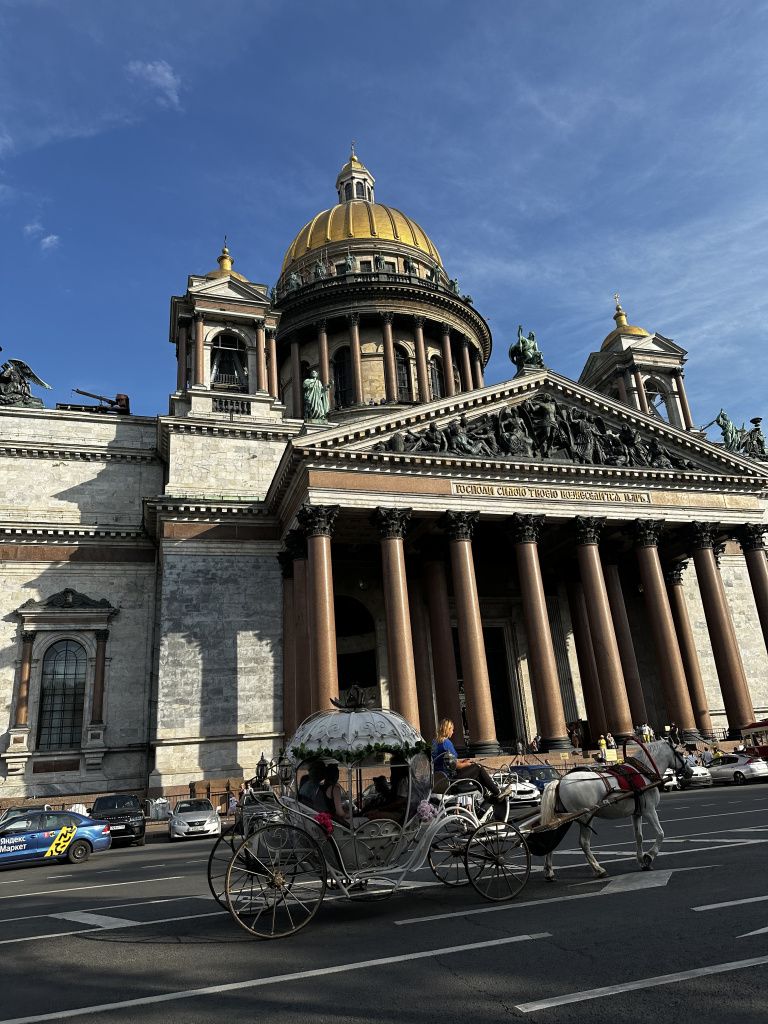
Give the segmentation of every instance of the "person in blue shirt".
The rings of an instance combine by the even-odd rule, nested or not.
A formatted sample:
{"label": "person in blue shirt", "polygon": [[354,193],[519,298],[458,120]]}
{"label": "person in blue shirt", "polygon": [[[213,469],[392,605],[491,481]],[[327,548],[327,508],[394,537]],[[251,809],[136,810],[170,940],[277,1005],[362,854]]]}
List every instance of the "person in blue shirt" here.
{"label": "person in blue shirt", "polygon": [[439,722],[436,736],[432,743],[432,758],[434,771],[443,773],[449,780],[460,779],[472,779],[480,783],[494,802],[502,799],[513,789],[512,784],[501,790],[484,766],[470,759],[460,759],[451,739],[454,732],[454,724],[450,719],[444,718]]}

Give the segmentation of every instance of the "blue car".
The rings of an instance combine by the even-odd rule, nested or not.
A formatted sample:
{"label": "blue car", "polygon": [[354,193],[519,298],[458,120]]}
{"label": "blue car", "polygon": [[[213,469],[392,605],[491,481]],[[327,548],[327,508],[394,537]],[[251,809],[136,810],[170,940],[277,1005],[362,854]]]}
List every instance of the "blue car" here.
{"label": "blue car", "polygon": [[0,823],[0,865],[29,862],[41,862],[66,859],[71,863],[82,863],[90,857],[91,852],[109,849],[112,843],[109,823],[98,821],[74,812],[33,810],[26,813],[21,812]]}

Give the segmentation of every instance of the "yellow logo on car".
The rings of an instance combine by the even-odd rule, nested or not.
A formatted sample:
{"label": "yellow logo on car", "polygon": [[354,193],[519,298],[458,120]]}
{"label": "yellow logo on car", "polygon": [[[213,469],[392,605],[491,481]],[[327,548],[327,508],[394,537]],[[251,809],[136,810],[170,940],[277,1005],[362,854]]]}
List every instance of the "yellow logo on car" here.
{"label": "yellow logo on car", "polygon": [[44,858],[61,856],[65,853],[73,838],[77,830],[75,826],[63,826],[60,830],[51,845],[45,853]]}

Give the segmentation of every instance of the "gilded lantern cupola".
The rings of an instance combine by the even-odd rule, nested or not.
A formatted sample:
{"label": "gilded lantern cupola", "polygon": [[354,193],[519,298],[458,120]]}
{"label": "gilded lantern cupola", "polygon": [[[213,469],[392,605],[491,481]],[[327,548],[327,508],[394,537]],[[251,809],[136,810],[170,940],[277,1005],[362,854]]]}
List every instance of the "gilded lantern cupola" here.
{"label": "gilded lantern cupola", "polygon": [[336,182],[336,187],[340,203],[348,202],[356,199],[371,202],[375,202],[374,190],[375,180],[371,173],[356,156],[353,142],[349,158],[339,173]]}

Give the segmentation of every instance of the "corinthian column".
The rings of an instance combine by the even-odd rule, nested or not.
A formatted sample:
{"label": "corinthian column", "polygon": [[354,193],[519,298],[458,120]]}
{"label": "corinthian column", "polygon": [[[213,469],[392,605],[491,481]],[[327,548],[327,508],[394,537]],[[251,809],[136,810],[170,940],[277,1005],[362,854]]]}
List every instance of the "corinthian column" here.
{"label": "corinthian column", "polygon": [[594,652],[600,680],[603,704],[608,724],[618,739],[633,735],[633,726],[620,657],[607,594],[598,547],[599,539],[605,522],[605,518],[577,516],[575,521],[578,563],[585,597]]}
{"label": "corinthian column", "polygon": [[714,552],[714,544],[719,525],[705,522],[693,522],[690,527],[690,543],[715,662],[723,698],[731,738],[740,738],[743,727],[754,721],[754,712],[736,636]]}
{"label": "corinthian column", "polygon": [[333,526],[340,510],[339,506],[315,506],[303,504],[297,516],[299,524],[307,539],[308,557],[308,591],[310,674],[314,707],[319,710],[328,710],[331,699],[337,699],[339,695],[331,544]]}
{"label": "corinthian column", "polygon": [[463,388],[464,391],[471,391],[473,388],[473,380],[469,344],[468,340],[465,336],[461,341],[462,374]]}
{"label": "corinthian column", "polygon": [[296,682],[295,667],[296,640],[294,630],[294,561],[291,552],[287,550],[279,553],[277,557],[281,568],[283,582],[282,601],[283,673],[283,730],[286,743],[295,730],[298,723],[297,718]]}
{"label": "corinthian column", "polygon": [[458,626],[460,651],[470,736],[470,747],[473,752],[483,754],[496,754],[499,749],[496,735],[491,693],[487,665],[471,543],[475,526],[479,518],[479,512],[460,512],[448,511],[439,524],[448,532]]}
{"label": "corinthian column", "polygon": [[454,724],[459,745],[463,746],[462,714],[451,623],[446,568],[443,558],[434,550],[425,558],[423,571],[427,600],[438,719],[449,718]]}
{"label": "corinthian column", "polygon": [[383,323],[383,344],[385,389],[386,401],[397,402],[398,396],[396,365],[392,328],[393,312],[386,312],[381,314]]}
{"label": "corinthian column", "polygon": [[257,390],[260,392],[268,392],[268,386],[265,341],[266,341],[265,322],[263,319],[255,319],[256,335],[256,356]]}
{"label": "corinthian column", "polygon": [[188,333],[188,327],[186,323],[179,324],[177,358],[177,391],[182,392],[186,391],[187,387],[187,355]]}
{"label": "corinthian column", "polygon": [[768,565],[766,561],[766,553],[763,544],[763,536],[767,526],[760,524],[749,524],[744,526],[737,531],[737,538],[743,551],[752,587],[757,610],[766,646],[768,646]]}
{"label": "corinthian column", "polygon": [[350,348],[353,384],[354,405],[363,405],[362,363],[359,330],[359,313],[353,313],[348,315],[350,327]]}
{"label": "corinthian column", "polygon": [[22,642],[21,661],[19,673],[19,682],[16,705],[15,727],[22,728],[28,726],[29,710],[29,693],[32,659],[32,651],[36,632],[25,630],[22,634]]}
{"label": "corinthian column", "polygon": [[317,338],[319,362],[319,374],[323,385],[328,385],[330,380],[330,369],[326,319],[321,319],[317,324],[318,333]]}
{"label": "corinthian column", "polygon": [[600,684],[589,625],[583,589],[580,581],[571,577],[567,582],[567,590],[570,614],[573,630],[582,689],[592,744],[594,747],[599,736],[606,733],[608,729],[600,688]]}
{"label": "corinthian column", "polygon": [[445,391],[445,397],[452,397],[455,393],[455,385],[453,373],[453,365],[450,336],[450,325],[442,324],[442,356]]}
{"label": "corinthian column", "polygon": [[276,399],[280,397],[279,392],[279,380],[277,359],[276,336],[276,329],[267,327],[268,372],[269,388],[270,395]]}
{"label": "corinthian column", "polygon": [[300,419],[304,419],[303,402],[303,383],[301,379],[301,368],[300,345],[298,339],[292,339],[290,347],[292,386],[292,414],[294,418]]}
{"label": "corinthian column", "polygon": [[205,356],[204,339],[204,323],[202,314],[198,313],[194,316],[195,326],[195,350],[194,373],[194,386],[199,387],[203,387],[205,383],[205,375],[204,360]]}
{"label": "corinthian column", "polygon": [[511,537],[515,549],[526,629],[532,683],[535,690],[538,725],[544,750],[570,750],[571,746],[567,732],[557,667],[539,562],[538,541],[544,520],[543,516],[515,514],[510,519]]}
{"label": "corinthian column", "polygon": [[696,737],[696,726],[682,658],[658,553],[658,541],[663,525],[663,520],[647,520],[637,519],[635,524],[636,534],[635,545],[647,616],[657,652],[657,666],[667,712],[670,718],[681,730],[686,741],[694,741]]}
{"label": "corinthian column", "polygon": [[633,722],[637,725],[647,722],[648,718],[644,695],[626,608],[618,565],[611,563],[604,565],[605,582],[621,660]]}
{"label": "corinthian column", "polygon": [[688,561],[679,561],[665,571],[665,577],[671,610],[686,677],[694,716],[699,732],[704,738],[712,740],[714,736],[705,688],[701,672],[698,653],[691,627],[684,591],[683,574],[688,565]]}
{"label": "corinthian column", "polygon": [[285,542],[293,564],[292,634],[294,638],[294,687],[295,725],[299,724],[317,709],[313,704],[311,681],[309,670],[310,659],[307,584],[308,573],[307,540],[300,530],[292,530],[287,534]]}
{"label": "corinthian column", "polygon": [[372,521],[379,533],[381,546],[389,676],[390,706],[419,730],[419,712],[408,592],[403,543],[406,527],[412,513],[412,509],[383,508],[379,507],[373,512]]}
{"label": "corinthian column", "polygon": [[419,401],[423,403],[430,401],[430,393],[429,380],[423,329],[424,318],[416,315],[414,331],[415,336],[416,366],[419,397]]}

